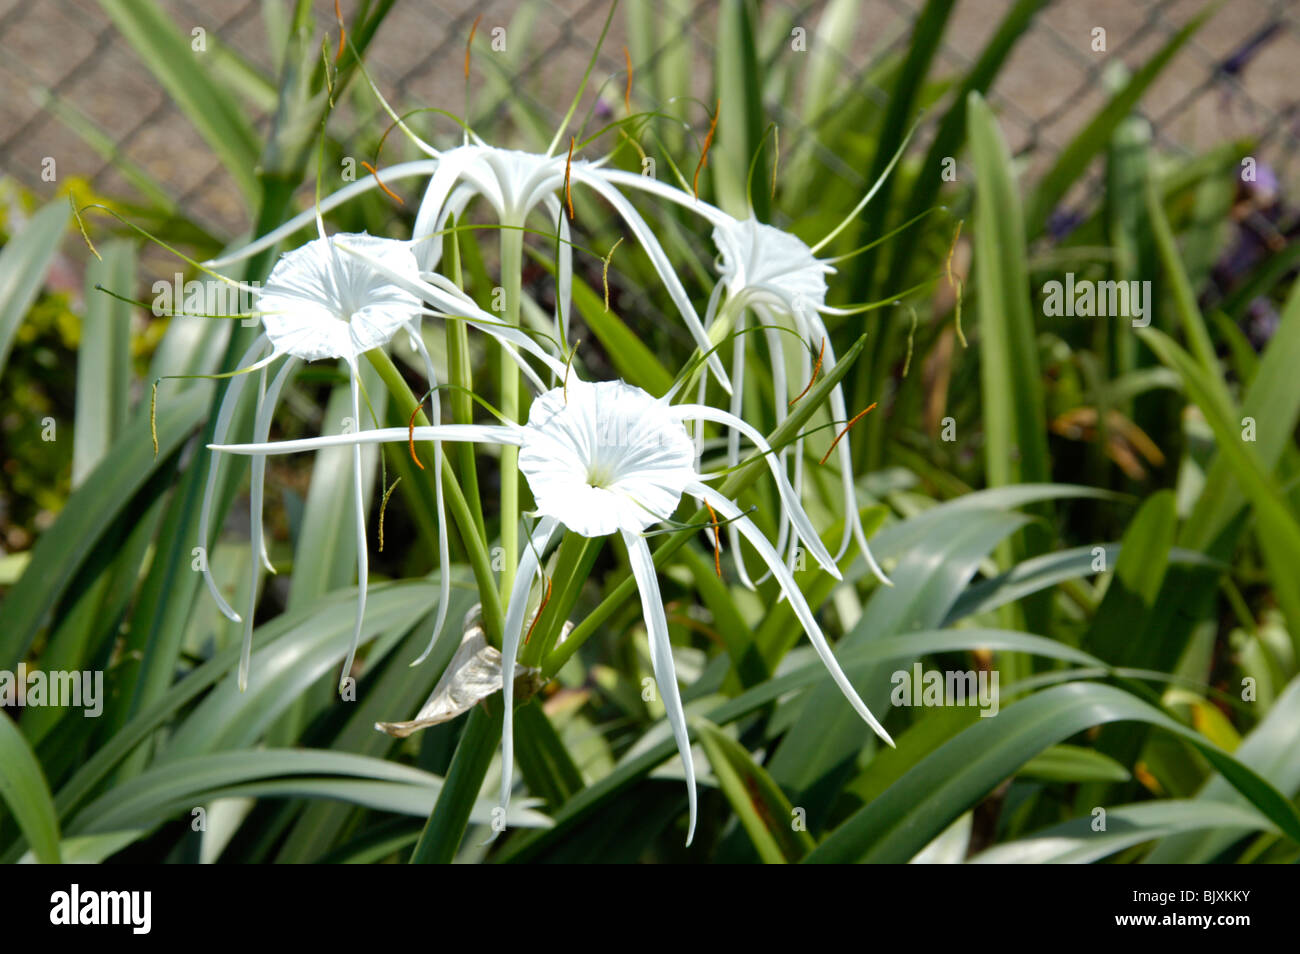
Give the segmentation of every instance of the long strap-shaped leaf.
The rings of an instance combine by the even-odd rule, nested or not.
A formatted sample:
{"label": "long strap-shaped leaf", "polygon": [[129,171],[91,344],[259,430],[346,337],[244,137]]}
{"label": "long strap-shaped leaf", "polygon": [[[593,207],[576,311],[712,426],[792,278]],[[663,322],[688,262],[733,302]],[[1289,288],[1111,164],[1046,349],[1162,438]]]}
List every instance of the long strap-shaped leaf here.
{"label": "long strap-shaped leaf", "polygon": [[58,823],[50,791],[39,763],[24,737],[7,715],[0,715],[0,800],[7,804],[20,829],[38,860],[44,863],[59,863],[60,859]]}
{"label": "long strap-shaped leaf", "polygon": [[906,862],[958,817],[1033,756],[1089,727],[1121,721],[1136,721],[1157,726],[1194,745],[1221,774],[1262,813],[1292,839],[1300,842],[1300,816],[1293,805],[1266,780],[1199,734],[1146,703],[1117,688],[1097,683],[1077,683],[1050,688],[1004,709],[996,718],[982,720],[930,754],[895,784],[833,832],[806,860],[810,862]]}

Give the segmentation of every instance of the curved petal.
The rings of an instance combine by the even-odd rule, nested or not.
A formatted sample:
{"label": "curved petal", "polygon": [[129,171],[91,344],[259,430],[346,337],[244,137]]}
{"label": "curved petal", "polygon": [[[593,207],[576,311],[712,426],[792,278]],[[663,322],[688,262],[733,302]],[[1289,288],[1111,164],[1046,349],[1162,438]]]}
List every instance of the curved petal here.
{"label": "curved petal", "polygon": [[541,359],[553,372],[562,377],[566,367],[527,335],[481,309],[468,296],[452,294],[445,289],[426,281],[412,279],[388,267],[381,261],[353,247],[340,243],[337,247],[365,262],[397,286],[405,289],[447,312],[462,318],[475,327],[493,336],[503,343],[508,343]]}
{"label": "curved petal", "polygon": [[572,304],[573,253],[570,228],[557,196],[551,195],[545,198],[545,209],[552,220],[559,220],[559,252],[557,266],[556,311],[556,323],[561,343],[567,348]]}
{"label": "curved petal", "polygon": [[[215,486],[220,460],[215,454],[210,459],[201,507],[198,532],[199,544],[203,551],[202,570],[204,580],[209,592],[223,614],[232,621],[238,622],[242,619],[229,605],[220,592],[211,573],[209,554],[209,535]],[[224,441],[229,433],[232,418],[245,384],[245,375],[240,374],[231,378],[220,406],[213,432],[213,440],[217,442]],[[266,335],[260,335],[241,357],[237,365],[241,368],[267,345]]]}
{"label": "curved petal", "polygon": [[[357,547],[358,603],[352,640],[340,674],[339,693],[343,693],[352,667],[363,624],[368,592],[368,545],[366,529],[366,514],[360,442],[353,445],[353,463],[356,541]],[[359,424],[361,420],[359,394],[359,373],[354,364],[351,369],[351,385],[353,420]]]}
{"label": "curved petal", "polygon": [[[203,265],[215,269],[247,259],[285,240],[303,228],[316,222],[317,209],[313,207],[301,213],[286,223],[234,252],[207,261]],[[329,211],[356,196],[377,188],[378,182],[373,175],[367,175],[321,200],[319,209],[322,214]],[[423,159],[398,164],[385,169],[382,176],[385,182],[403,178],[435,174],[440,160]]]}
{"label": "curved petal", "polygon": [[835,562],[814,530],[770,445],[758,431],[735,415],[704,405],[694,405],[682,404],[669,407],[672,412],[684,419],[705,419],[739,430],[759,449],[776,481],[779,494],[799,536],[823,568],[838,580],[842,576]]}
{"label": "curved petal", "polygon": [[709,355],[707,363],[724,390],[731,391],[731,383],[694,309],[675,271],[654,234],[632,204],[598,174],[593,174],[575,166],[572,171],[572,178],[582,182],[604,197],[622,218],[642,246],[678,309],[698,347]]}
{"label": "curved petal", "polygon": [[[732,340],[733,355],[732,360],[732,372],[734,376],[734,387],[729,400],[730,413],[738,418],[741,413],[744,390],[747,339],[744,334],[747,312],[741,308],[735,319],[735,329],[737,333]],[[748,573],[739,544],[740,535],[736,526],[728,525],[727,530],[729,545],[736,567],[739,579],[743,586],[752,591],[756,588]],[[741,434],[737,428],[730,428],[726,435],[727,448],[726,459],[728,470],[737,467],[740,461],[739,443]]]}
{"label": "curved petal", "polygon": [[515,426],[493,425],[453,425],[417,426],[413,430],[406,428],[392,428],[370,429],[346,434],[326,435],[314,438],[269,442],[254,444],[208,444],[210,450],[243,455],[276,455],[303,452],[327,447],[369,443],[406,442],[412,438],[419,441],[444,441],[519,445],[522,441],[521,428]]}
{"label": "curved petal", "polygon": [[[267,554],[263,530],[263,493],[266,461],[264,457],[255,457],[251,463],[250,494],[250,542],[269,572],[275,572]],[[297,366],[298,360],[290,356],[281,367],[264,394],[260,394],[254,429],[254,437],[260,441],[266,441],[271,420],[282,388]],[[258,595],[259,567],[257,555],[250,554],[250,570],[251,576],[247,608],[245,616],[243,642],[245,653],[241,655],[241,660],[251,652],[253,622]],[[241,682],[241,692],[247,682],[245,669],[245,681]]]}
{"label": "curved petal", "polygon": [[[411,665],[418,665],[426,659],[432,650],[445,624],[450,597],[451,581],[449,543],[443,495],[442,452],[441,442],[435,442],[433,467],[438,528],[440,586],[438,614],[426,649]],[[441,426],[441,403],[439,397],[436,372],[431,357],[417,328],[411,328],[411,335],[425,366],[427,379],[432,390],[431,413],[433,426]]]}
{"label": "curved petal", "polygon": [[[883,585],[892,586],[892,582],[876,561],[868,544],[858,508],[851,449],[847,440],[842,440],[836,448],[839,463],[846,524],[840,547],[836,555],[837,561],[846,552],[851,538],[856,539],[862,554],[873,574]],[[803,316],[816,334],[826,341],[826,352],[823,364],[824,372],[829,373],[834,367],[836,359],[829,335],[819,315],[810,308]],[[831,391],[829,400],[832,417],[838,420],[848,420],[848,415],[841,385],[837,384]]]}
{"label": "curved petal", "polygon": [[477,146],[461,147],[447,151],[438,162],[419,205],[412,231],[416,255],[422,268],[432,268],[441,254],[442,241],[433,235],[442,227],[440,223],[445,220],[445,206],[448,197],[463,175],[466,167],[479,153]]}
{"label": "curved petal", "polygon": [[609,168],[601,168],[598,174],[610,183],[637,189],[664,198],[698,214],[714,225],[722,225],[733,221],[733,217],[707,202],[696,198],[691,194],[671,185],[666,185],[650,176]]}
{"label": "curved petal", "polygon": [[[544,553],[560,523],[550,518],[542,518],[531,535],[531,545],[523,548],[508,604],[503,630],[502,660],[503,700],[504,711],[502,737],[502,755],[500,801],[503,814],[508,807],[510,793],[513,785],[513,710],[515,669],[527,606],[528,595],[539,566],[539,557]],[[500,832],[493,831],[493,839]]]}
{"label": "curved petal", "polygon": [[628,551],[630,565],[638,587],[648,634],[655,679],[663,698],[666,714],[672,730],[683,766],[688,790],[689,822],[686,846],[692,843],[697,817],[697,792],[691,746],[679,689],[677,684],[666,618],[652,554],[643,536],[623,530],[622,535]]}
{"label": "curved petal", "polygon": [[698,482],[687,490],[700,501],[706,502],[736,525],[767,562],[806,633],[837,686],[856,711],[886,743],[893,747],[893,740],[866,706],[842,670],[790,571],[756,525],[747,517],[727,497]]}

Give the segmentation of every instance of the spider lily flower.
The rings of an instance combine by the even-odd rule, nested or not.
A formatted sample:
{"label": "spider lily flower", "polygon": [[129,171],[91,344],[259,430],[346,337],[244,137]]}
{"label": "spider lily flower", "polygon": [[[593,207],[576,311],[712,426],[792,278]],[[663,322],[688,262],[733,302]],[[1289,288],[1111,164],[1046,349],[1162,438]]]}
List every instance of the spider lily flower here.
{"label": "spider lily flower", "polygon": [[[715,217],[713,237],[719,252],[720,285],[725,289],[724,306],[740,331],[744,328],[746,310],[752,311],[762,324],[772,355],[776,420],[779,426],[788,413],[784,352],[787,346],[783,335],[774,329],[790,324],[803,341],[822,342],[821,366],[828,371],[837,361],[822,315],[850,315],[854,311],[826,305],[827,276],[836,272],[832,264],[817,258],[814,250],[792,234],[749,218],[742,221],[720,214]],[[842,556],[854,539],[876,578],[887,585],[891,583],[876,561],[867,542],[858,509],[850,446],[843,440],[837,447],[846,522],[837,557]],[[837,383],[828,397],[832,419],[846,422],[848,415],[842,389]],[[733,373],[742,381],[746,349],[742,337],[735,338]],[[793,455],[796,486],[800,486],[803,464],[802,439],[794,444]],[[797,350],[804,381],[813,375],[809,350],[801,347]],[[739,460],[733,441],[727,452],[730,466]],[[739,414],[738,386],[732,396],[732,413]]]}
{"label": "spider lily flower", "polygon": [[[410,177],[430,177],[412,227],[416,253],[426,278],[430,278],[442,255],[441,233],[453,218],[459,219],[473,199],[482,198],[492,209],[503,229],[522,230],[539,208],[546,214],[546,229],[558,228],[556,337],[567,345],[573,269],[569,223],[562,203],[573,184],[585,185],[607,202],[623,220],[643,248],[697,346],[709,354],[709,369],[728,393],[732,386],[722,361],[712,352],[704,325],[654,231],[620,189],[635,189],[658,195],[662,189],[652,178],[605,168],[610,156],[592,161],[562,155],[532,153],[489,146],[472,133],[466,143],[442,152],[415,136],[417,145],[433,158],[397,164],[383,171],[384,183]],[[204,263],[218,268],[249,257],[309,225],[317,211],[309,210],[233,254]],[[346,186],[319,202],[321,214],[380,185],[374,175]]]}
{"label": "spider lily flower", "polygon": [[[408,331],[413,348],[421,355],[431,388],[438,386],[434,366],[419,334],[418,322],[424,315],[454,315],[498,338],[511,356],[523,363],[515,348],[530,350],[551,362],[552,371],[563,368],[523,333],[503,327],[453,287],[452,292],[424,283],[411,243],[359,234],[326,235],[320,224],[320,237],[282,256],[257,296],[254,311],[265,329],[239,362],[243,371],[260,370],[281,357],[287,358],[267,389],[264,379],[259,388],[253,440],[265,442],[280,391],[299,361],[330,359],[346,361],[350,369],[353,427],[362,427],[358,360],[368,350],[386,345],[400,330]],[[343,687],[360,634],[367,596],[368,558],[365,543],[365,513],[359,444],[353,452],[358,578],[358,606],[352,648],[339,680]],[[245,623],[239,675],[241,690],[247,683],[258,569],[254,561],[248,609],[244,618],[234,611],[219,592],[206,559],[202,563],[206,585],[222,612],[231,620]],[[450,553],[441,493],[441,450],[435,448],[434,479],[438,493],[439,565],[444,568],[439,611],[429,645],[433,645],[445,622],[450,590]],[[262,533],[262,507],[265,461],[252,461],[250,505],[251,533],[266,569],[272,572]],[[233,414],[244,388],[244,375],[236,374],[223,400],[214,431],[214,444],[228,440]],[[207,549],[218,459],[211,460],[199,524],[200,547]],[[432,402],[434,422],[440,423],[439,402]],[[426,300],[445,310],[429,310]]]}
{"label": "spider lily flower", "polygon": [[[742,221],[682,190],[625,172],[612,170],[605,174],[612,185],[635,186],[693,211],[712,224],[720,278],[709,300],[705,321],[711,343],[718,344],[732,331],[745,331],[748,311],[757,316],[772,357],[775,420],[778,425],[788,416],[789,406],[785,357],[791,337],[777,329],[790,328],[804,342],[825,342],[820,368],[829,372],[837,360],[822,316],[855,314],[859,309],[827,306],[827,277],[837,271],[829,261],[817,258],[817,253],[852,220],[880,186],[873,187],[844,221],[813,248],[791,233],[757,221],[752,215]],[[885,585],[892,585],[870,551],[858,511],[850,445],[843,441],[836,447],[846,519],[837,559],[844,554],[854,539],[875,576]],[[736,335],[732,348],[730,413],[741,415],[746,351],[745,336]],[[833,387],[829,401],[832,418],[840,422],[849,419],[841,385]],[[792,446],[795,487],[802,487],[802,438]],[[803,380],[810,380],[814,371],[808,348],[800,347],[798,353]],[[739,462],[738,443],[734,431],[728,442],[728,465],[734,467]],[[788,537],[788,525],[782,527],[777,549],[783,549]],[[749,585],[744,565],[737,562],[740,578]],[[700,380],[700,401],[707,382]],[[733,548],[738,530],[731,529]],[[897,155],[885,173],[892,171]],[[782,462],[790,460],[783,450]]]}
{"label": "spider lily flower", "polygon": [[[706,483],[715,478],[698,472],[695,449],[684,423],[708,420],[737,431],[762,453],[776,483],[783,510],[795,533],[827,572],[840,579],[836,564],[813,530],[784,472],[761,433],[728,412],[696,404],[672,404],[621,381],[588,383],[571,378],[567,385],[547,390],[533,401],[526,425],[434,425],[413,428],[416,440],[488,442],[519,447],[519,466],[536,500],[536,520],[506,607],[500,672],[515,673],[530,591],[549,546],[566,530],[587,537],[619,536],[623,540],[638,590],[651,648],[652,665],[686,775],[690,816],[687,844],[693,837],[696,814],[695,783],[686,720],[676,680],[667,623],[647,531],[670,520],[685,495],[697,499],[734,525],[765,562],[829,673],[858,714],[891,746],[893,742],[848,681],[787,565],[757,526],[734,502]],[[409,440],[407,428],[387,428],[311,439],[213,447],[216,451],[260,456],[298,452],[329,446]],[[513,783],[513,725],[514,679],[503,679],[504,711],[501,802],[507,806]]]}

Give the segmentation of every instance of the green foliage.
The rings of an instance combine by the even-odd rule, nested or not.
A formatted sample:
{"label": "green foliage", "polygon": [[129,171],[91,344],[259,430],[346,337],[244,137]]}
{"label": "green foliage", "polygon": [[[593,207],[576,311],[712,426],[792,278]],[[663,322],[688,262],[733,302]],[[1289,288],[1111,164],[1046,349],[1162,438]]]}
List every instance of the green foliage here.
{"label": "green foliage", "polygon": [[[710,113],[721,102],[701,197],[808,237],[851,223],[819,255],[845,255],[888,234],[878,247],[838,262],[832,297],[902,303],[827,321],[838,360],[779,416],[775,369],[755,334],[744,388],[766,409],[749,421],[781,452],[806,456],[805,505],[832,551],[846,519],[832,462],[817,462],[845,421],[831,421],[828,395],[842,381],[853,413],[880,404],[845,436],[858,462],[857,505],[893,586],[879,585],[853,546],[835,579],[812,562],[794,573],[846,673],[898,743],[882,748],[829,679],[772,580],[742,586],[731,553],[714,554],[708,511],[677,513],[683,527],[651,540],[701,783],[700,825],[687,848],[681,766],[654,693],[644,624],[623,549],[564,543],[532,598],[539,617],[529,655],[545,685],[520,691],[515,740],[523,791],[493,843],[501,697],[405,740],[374,732],[374,724],[408,719],[439,682],[475,603],[490,641],[499,643],[505,606],[498,588],[502,468],[494,454],[448,449],[442,473],[453,560],[439,567],[432,444],[390,445],[363,466],[372,581],[351,700],[334,693],[356,605],[350,454],[344,448],[268,467],[268,540],[276,576],[253,583],[256,550],[231,521],[206,558],[238,607],[255,597],[253,680],[242,694],[235,684],[241,629],[212,607],[191,567],[215,414],[229,381],[167,380],[158,377],[232,370],[252,335],[238,324],[152,317],[95,289],[137,290],[140,237],[102,218],[89,225],[98,256],[82,253],[62,200],[40,209],[0,250],[0,490],[0,674],[27,668],[104,672],[104,714],[32,706],[0,715],[0,857],[10,861],[204,858],[225,861],[486,861],[905,862],[928,850],[973,861],[1293,861],[1300,857],[1300,610],[1299,287],[1284,287],[1298,246],[1285,247],[1214,305],[1202,293],[1224,245],[1240,142],[1185,159],[1161,156],[1136,113],[1145,94],[1208,16],[1195,18],[1127,79],[1032,182],[1012,159],[990,91],[1042,2],[1015,2],[965,75],[935,76],[952,2],[927,2],[906,47],[879,58],[865,74],[889,95],[887,107],[789,45],[789,24],[759,3],[723,2]],[[278,74],[264,76],[226,49],[208,74],[156,4],[104,2],[116,26],[230,172],[261,234],[290,218],[296,189],[315,180],[314,147],[332,95],[370,104],[373,147],[387,128],[351,52],[327,66],[305,3],[275,28]],[[700,362],[645,254],[634,246],[601,260],[625,234],[600,200],[574,187],[573,360],[591,377],[621,377],[659,395]],[[691,19],[690,5],[673,1],[659,19],[638,3],[624,8],[636,78],[633,106],[661,112],[602,135],[589,150],[634,173],[654,157],[661,180],[691,183],[711,117],[691,97],[687,47],[655,51]],[[520,281],[522,328],[548,328],[558,272],[554,220],[530,219],[516,275],[499,279],[521,236],[486,228],[472,205],[447,237],[442,271],[486,308],[498,284]],[[423,341],[447,376],[444,421],[491,423],[469,392],[526,417],[507,400],[499,351],[455,321]],[[1150,328],[1120,318],[1064,319],[1044,314],[1042,285],[1067,270],[1089,280],[1152,281]],[[273,435],[338,432],[351,409],[346,369],[313,363],[291,377]],[[405,345],[362,362],[361,381],[378,425],[423,424],[424,363]],[[688,209],[636,199],[701,314],[712,285],[706,226]],[[198,259],[234,241],[189,224],[141,169],[121,169],[137,192],[113,204]],[[1000,677],[998,711],[895,699],[899,686],[932,671]],[[409,234],[411,214],[375,191],[326,214],[330,228]],[[887,171],[920,110],[937,123],[922,160],[908,153],[865,209],[835,170],[844,163],[871,183]],[[539,149],[554,130],[519,96],[498,123],[474,130],[492,143]],[[779,530],[757,457],[728,474],[723,488],[772,536]],[[243,457],[217,467],[214,526],[247,507]],[[1101,188],[1072,234],[1056,234],[1053,214],[1099,164]],[[1238,328],[1247,307],[1276,297],[1281,322],[1259,354]],[[808,42],[848,43],[855,4],[831,2]],[[44,286],[60,253],[85,263],[85,300]],[[348,30],[363,55],[390,4],[366,3]],[[439,598],[438,579],[452,580],[447,628],[419,667]],[[772,137],[763,105],[775,96],[796,122]],[[93,127],[65,108],[58,116],[100,151]],[[940,178],[947,157],[965,160],[974,177]],[[547,15],[545,6],[522,4],[513,31]],[[619,117],[621,79],[596,95]],[[194,806],[242,805],[192,825]],[[481,81],[501,91],[513,80],[489,63]],[[271,251],[246,264],[244,278],[265,278]],[[339,168],[326,123],[322,170]],[[236,408],[237,433],[251,428],[252,401]],[[58,439],[41,440],[43,418],[57,420]]]}

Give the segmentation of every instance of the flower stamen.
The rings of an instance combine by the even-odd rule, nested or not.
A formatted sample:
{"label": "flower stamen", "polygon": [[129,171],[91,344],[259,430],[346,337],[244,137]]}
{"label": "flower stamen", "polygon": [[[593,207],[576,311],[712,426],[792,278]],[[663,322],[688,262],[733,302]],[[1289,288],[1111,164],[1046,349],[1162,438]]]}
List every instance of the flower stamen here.
{"label": "flower stamen", "polygon": [[159,451],[159,445],[157,435],[156,420],[157,391],[160,378],[153,382],[151,394],[150,411],[150,428],[155,460]]}
{"label": "flower stamen", "polygon": [[609,313],[609,295],[608,272],[612,256],[617,248],[624,239],[620,236],[609,251],[603,262],[602,279],[604,294],[604,309],[605,313]]}
{"label": "flower stamen", "polygon": [[345,28],[340,6],[340,0],[335,0],[334,6],[336,18],[340,30],[339,41],[334,63],[338,63],[341,58],[345,48],[346,28]]}
{"label": "flower stamen", "polygon": [[529,626],[523,641],[524,645],[528,644],[534,630],[542,615],[543,611],[551,599],[552,589],[552,580],[548,576],[545,581],[545,588],[543,596],[532,621]]}
{"label": "flower stamen", "polygon": [[704,142],[703,149],[692,180],[692,188],[694,196],[698,201],[698,180],[701,172],[705,167],[709,150],[715,134],[720,111],[720,98],[715,103],[715,111],[711,119],[710,126]]}
{"label": "flower stamen", "polygon": [[362,159],[361,165],[373,176],[378,187],[387,195],[399,204],[404,205],[404,200],[385,185],[380,178],[375,167]]}
{"label": "flower stamen", "polygon": [[819,353],[812,371],[811,377],[807,385],[800,394],[790,401],[788,405],[791,408],[810,391],[818,379],[822,366],[825,352],[826,340],[823,336],[821,340],[821,345]]}
{"label": "flower stamen", "polygon": [[426,469],[416,454],[414,439],[414,435],[415,421],[421,409],[421,405],[417,405],[413,410],[408,421],[408,445],[410,456],[417,466],[422,470]]}
{"label": "flower stamen", "polygon": [[464,61],[464,77],[467,83],[470,75],[471,49],[477,28],[482,18],[481,12],[476,18],[472,26],[467,43]]}
{"label": "flower stamen", "polygon": [[873,403],[853,417],[837,435],[824,456],[819,462],[819,464],[824,464],[840,441],[848,432],[854,424],[877,406],[877,401]]}
{"label": "flower stamen", "polygon": [[398,476],[393,483],[386,491],[382,499],[378,525],[378,548],[379,552],[383,552],[384,548],[384,521],[387,505],[390,498],[402,478]]}
{"label": "flower stamen", "polygon": [[719,521],[716,512],[709,502],[705,499],[704,503],[709,512],[712,523],[715,563],[715,571],[719,579],[723,579],[720,564],[720,557],[721,551]]}
{"label": "flower stamen", "polygon": [[630,100],[633,78],[633,68],[628,48],[625,44],[623,48],[627,74],[625,90],[625,108],[626,112],[631,113]]}

